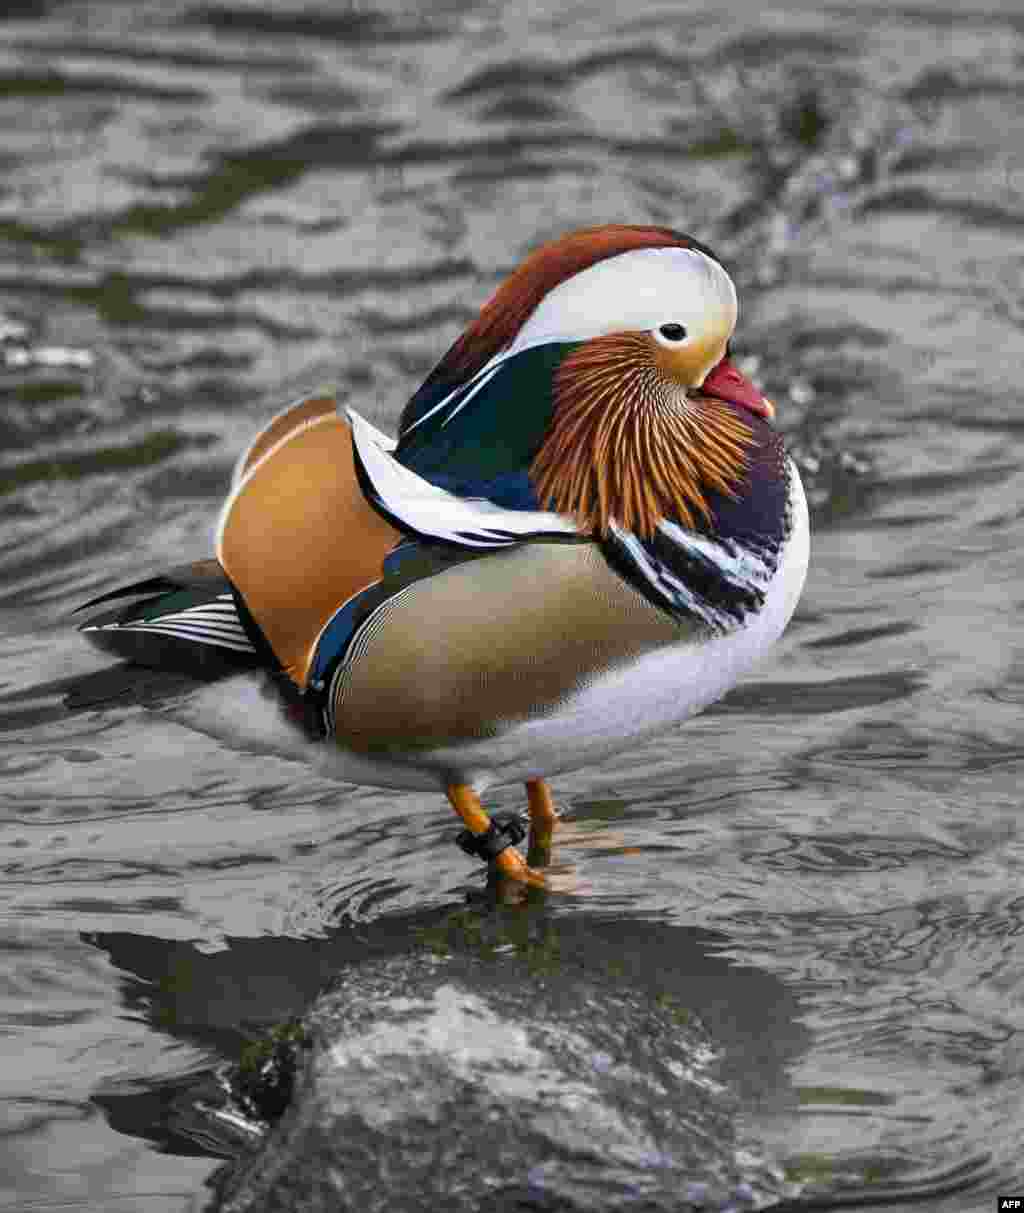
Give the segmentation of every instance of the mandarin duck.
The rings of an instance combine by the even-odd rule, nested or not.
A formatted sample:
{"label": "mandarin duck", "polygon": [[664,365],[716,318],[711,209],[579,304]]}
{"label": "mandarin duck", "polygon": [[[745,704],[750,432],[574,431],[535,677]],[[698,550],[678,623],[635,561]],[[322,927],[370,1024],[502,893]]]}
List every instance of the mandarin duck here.
{"label": "mandarin duck", "polygon": [[107,593],[84,605],[106,609],[81,629],[105,653],[204,680],[185,718],[203,731],[314,757],[320,770],[346,781],[390,788],[443,790],[463,823],[465,848],[519,881],[543,882],[516,847],[523,833],[488,816],[479,799],[486,787],[515,781],[526,784],[532,856],[544,858],[557,816],[546,781],[676,725],[724,695],[784,631],[802,590],[810,548],[807,508],[798,472],[773,425],[774,407],[729,359],[738,301],[732,280],[716,254],[687,235],[663,227],[608,225],[577,231],[537,248],[502,284],[404,407],[396,443],[326,393],[297,401],[273,418],[239,459],[216,532],[216,557]]}

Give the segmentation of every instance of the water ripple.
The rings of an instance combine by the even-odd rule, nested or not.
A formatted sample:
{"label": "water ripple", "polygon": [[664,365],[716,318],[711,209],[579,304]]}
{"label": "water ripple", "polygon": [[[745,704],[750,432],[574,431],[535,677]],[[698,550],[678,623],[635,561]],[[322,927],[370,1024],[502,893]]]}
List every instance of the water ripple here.
{"label": "water ripple", "polygon": [[[154,701],[64,715],[64,689],[100,664],[71,631],[70,607],[108,586],[204,555],[233,458],[280,403],[330,381],[384,427],[497,282],[540,238],[603,220],[668,223],[706,239],[733,267],[743,307],[735,354],[773,400],[807,486],[814,526],[811,574],[801,610],[771,664],[708,715],[619,759],[559,779],[561,877],[569,891],[515,911],[524,939],[548,910],[566,935],[559,957],[619,963],[635,984],[697,1004],[744,1110],[746,1139],[823,1208],[843,1180],[873,1187],[869,1199],[971,1213],[1020,1184],[1020,888],[1021,518],[1022,161],[1009,134],[1019,127],[1024,21],[1010,0],[977,10],[854,2],[760,14],[706,5],[441,6],[427,18],[405,7],[169,2],[111,6],[17,0],[3,8],[0,237],[0,604],[0,896],[8,923],[0,964],[0,1007],[12,1045],[5,1119],[15,1200],[87,1208],[193,1209],[212,1157],[239,1149],[196,1111],[246,1038],[306,1008],[330,976],[444,931],[492,921],[479,876],[456,848],[444,799],[332,785],[281,759],[233,751],[174,724]],[[521,789],[495,789],[494,808],[522,809]]]}

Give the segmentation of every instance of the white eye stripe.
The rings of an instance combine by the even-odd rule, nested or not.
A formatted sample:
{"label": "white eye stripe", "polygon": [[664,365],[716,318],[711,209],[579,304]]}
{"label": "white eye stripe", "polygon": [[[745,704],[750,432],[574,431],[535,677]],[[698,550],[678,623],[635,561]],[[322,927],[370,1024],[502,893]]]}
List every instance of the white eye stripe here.
{"label": "white eye stripe", "polygon": [[[655,332],[661,325],[679,323],[691,338],[700,338],[710,328],[730,336],[736,321],[736,291],[725,269],[697,250],[668,247],[632,250],[594,264],[553,288],[523,325],[506,354],[549,342],[587,340],[609,333],[628,331]],[[663,345],[678,347],[678,342],[663,341]]]}

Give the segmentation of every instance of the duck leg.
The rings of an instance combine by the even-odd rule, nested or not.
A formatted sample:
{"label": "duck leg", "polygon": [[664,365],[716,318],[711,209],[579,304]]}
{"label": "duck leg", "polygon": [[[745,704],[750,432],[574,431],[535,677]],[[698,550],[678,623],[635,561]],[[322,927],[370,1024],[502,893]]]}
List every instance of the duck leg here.
{"label": "duck leg", "polygon": [[550,863],[553,831],[558,816],[550,789],[543,779],[535,779],[526,782],[530,822],[528,848],[528,864],[541,867]]}
{"label": "duck leg", "polygon": [[452,806],[469,831],[480,844],[479,854],[493,864],[501,876],[528,884],[542,887],[546,884],[543,874],[529,867],[515,847],[509,844],[492,822],[490,817],[481,805],[478,795],[468,784],[451,784],[446,789],[446,794]]}

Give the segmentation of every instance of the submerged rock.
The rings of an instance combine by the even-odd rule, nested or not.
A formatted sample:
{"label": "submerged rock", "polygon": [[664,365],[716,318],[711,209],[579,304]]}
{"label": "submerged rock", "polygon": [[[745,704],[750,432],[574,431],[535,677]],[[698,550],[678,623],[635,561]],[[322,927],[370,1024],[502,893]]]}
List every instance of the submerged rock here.
{"label": "submerged rock", "polygon": [[292,1024],[257,1053],[256,1072],[267,1073],[268,1105],[262,1105],[252,1057],[235,1085],[235,1103],[252,1117],[277,1115],[282,1089],[291,1087],[286,1109],[240,1157],[217,1173],[213,1208],[221,1213],[437,1210],[615,1210],[755,1209],[774,1203],[786,1186],[776,1171],[744,1154],[736,1134],[737,1098],[721,1077],[712,1040],[701,1022],[677,999],[637,985],[613,961],[599,968],[562,953],[556,922],[540,923],[540,933],[525,937],[506,921],[461,914],[431,932],[409,954],[371,959],[344,971],[318,999],[299,1029]]}

